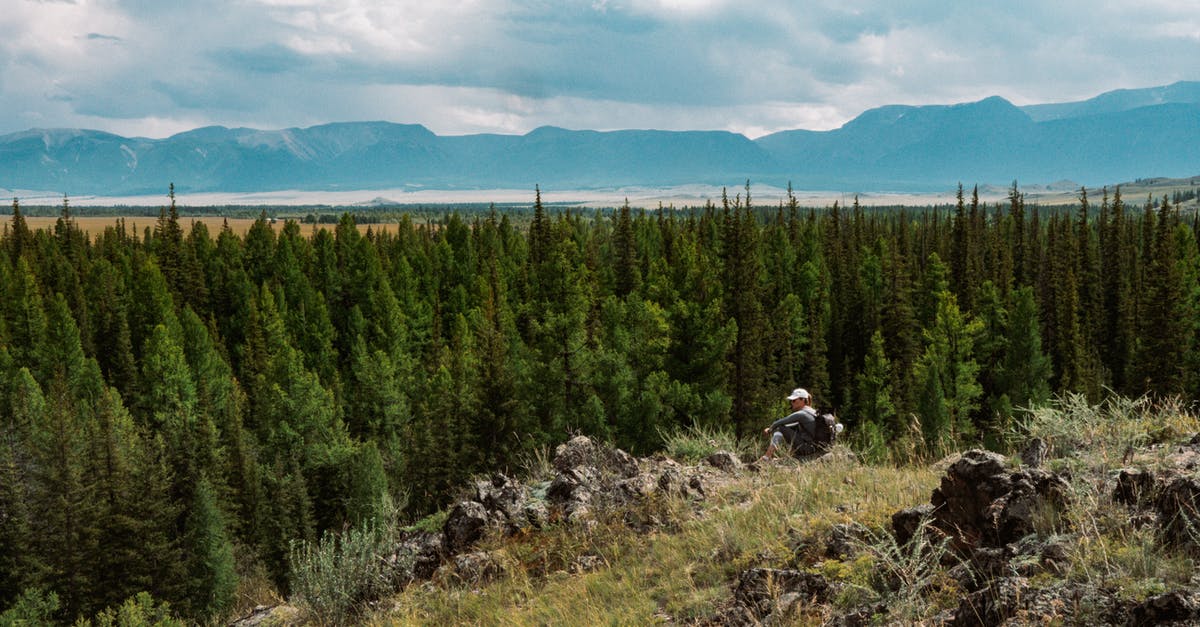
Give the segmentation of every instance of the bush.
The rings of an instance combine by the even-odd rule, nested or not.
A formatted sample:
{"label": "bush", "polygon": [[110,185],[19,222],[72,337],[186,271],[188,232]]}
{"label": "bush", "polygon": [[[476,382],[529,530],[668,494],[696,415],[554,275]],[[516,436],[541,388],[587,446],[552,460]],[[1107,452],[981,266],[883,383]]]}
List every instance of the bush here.
{"label": "bush", "polygon": [[98,614],[93,622],[86,622],[76,623],[77,627],[83,625],[99,627],[184,627],[185,623],[174,616],[171,611],[168,602],[158,603],[149,593],[141,592],[125,601],[122,605],[116,608],[108,608]]}
{"label": "bush", "polygon": [[317,543],[294,542],[290,553],[291,589],[303,606],[322,623],[344,624],[363,609],[364,604],[394,591],[393,570],[385,560],[397,544],[395,507],[389,506],[386,514],[378,518],[369,520],[341,534],[328,533]]}

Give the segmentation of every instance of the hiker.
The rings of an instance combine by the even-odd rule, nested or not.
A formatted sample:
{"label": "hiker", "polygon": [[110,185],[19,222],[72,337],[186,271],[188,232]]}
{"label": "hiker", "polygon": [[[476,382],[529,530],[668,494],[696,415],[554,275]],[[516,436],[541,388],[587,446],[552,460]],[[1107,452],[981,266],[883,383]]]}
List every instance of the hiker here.
{"label": "hiker", "polygon": [[787,416],[776,421],[764,430],[764,435],[770,435],[771,441],[765,454],[760,461],[768,461],[772,460],[777,450],[786,439],[795,448],[798,438],[811,440],[817,415],[815,410],[810,404],[811,398],[807,390],[803,388],[796,388],[786,397],[791,405],[792,413]]}

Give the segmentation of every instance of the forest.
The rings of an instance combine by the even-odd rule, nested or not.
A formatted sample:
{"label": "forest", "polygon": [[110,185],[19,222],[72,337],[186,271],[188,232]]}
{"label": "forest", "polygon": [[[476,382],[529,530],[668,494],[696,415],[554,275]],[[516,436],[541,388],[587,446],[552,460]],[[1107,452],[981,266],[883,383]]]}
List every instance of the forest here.
{"label": "forest", "polygon": [[0,609],[54,595],[64,621],[93,617],[143,592],[192,622],[221,620],[245,590],[268,588],[287,594],[294,548],[397,511],[409,522],[436,511],[473,475],[511,469],[573,434],[593,435],[637,454],[653,452],[672,431],[711,428],[750,437],[784,412],[786,391],[802,385],[814,393],[817,406],[837,412],[858,455],[883,462],[935,458],[969,443],[1004,450],[1020,428],[1023,412],[1059,394],[1200,398],[1200,228],[1167,197],[1126,205],[1119,190],[1081,191],[1073,207],[1028,206],[1014,182],[1007,201],[990,205],[960,188],[956,205],[926,208],[800,207],[793,196],[776,207],[753,204],[750,183],[716,203],[681,209],[550,210],[536,193],[529,209],[446,214],[422,224],[404,216],[395,231],[360,230],[348,213],[336,225],[287,223],[277,235],[264,216],[244,236],[181,219],[173,198],[152,228],[132,233],[122,221],[91,237],[76,226],[66,201],[54,230],[30,230],[17,200],[0,236]]}

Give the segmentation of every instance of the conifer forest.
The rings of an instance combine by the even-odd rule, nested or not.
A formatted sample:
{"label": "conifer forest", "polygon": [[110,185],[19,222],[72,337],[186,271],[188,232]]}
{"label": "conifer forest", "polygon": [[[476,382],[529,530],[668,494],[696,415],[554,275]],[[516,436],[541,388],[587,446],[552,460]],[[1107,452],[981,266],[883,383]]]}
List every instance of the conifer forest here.
{"label": "conifer forest", "polygon": [[1200,228],[1168,198],[1123,199],[1119,190],[1082,190],[1074,207],[1028,205],[1014,184],[1007,201],[987,203],[960,189],[957,205],[925,208],[800,207],[794,198],[774,206],[755,205],[748,185],[707,206],[681,209],[551,209],[536,196],[525,210],[450,212],[426,221],[403,216],[390,232],[359,227],[348,214],[336,224],[270,226],[265,215],[244,236],[181,219],[172,201],[152,228],[136,233],[121,223],[87,235],[74,223],[67,202],[53,230],[30,230],[16,201],[0,236],[0,611],[31,595],[55,593],[64,620],[91,617],[142,592],[193,622],[221,619],[240,588],[256,581],[286,595],[294,547],[398,511],[406,523],[435,512],[473,475],[516,468],[574,434],[592,435],[640,455],[655,451],[668,433],[698,427],[753,437],[787,410],[783,398],[794,386],[810,389],[818,407],[835,410],[856,453],[877,460],[933,459],[968,443],[1004,450],[1028,409],[1059,394],[1200,398]]}

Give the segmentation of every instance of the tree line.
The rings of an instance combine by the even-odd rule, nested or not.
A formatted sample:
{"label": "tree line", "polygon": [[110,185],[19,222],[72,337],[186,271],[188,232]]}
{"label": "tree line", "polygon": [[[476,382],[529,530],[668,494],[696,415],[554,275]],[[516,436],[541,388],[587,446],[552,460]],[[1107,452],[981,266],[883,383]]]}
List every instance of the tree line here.
{"label": "tree line", "polygon": [[240,582],[265,581],[286,592],[292,543],[310,541],[400,508],[410,520],[436,510],[470,475],[509,468],[574,432],[595,436],[637,453],[651,452],[673,430],[702,426],[751,435],[785,410],[782,395],[799,385],[814,391],[818,405],[835,409],[862,453],[880,458],[935,456],[967,442],[1003,446],[1022,412],[1059,392],[1200,397],[1200,231],[1166,197],[1133,209],[1114,191],[1065,209],[1027,205],[1015,182],[1006,201],[990,206],[960,189],[955,206],[923,209],[801,208],[793,195],[777,206],[755,206],[750,187],[705,206],[684,209],[546,210],[538,194],[530,211],[451,213],[424,225],[402,217],[395,232],[360,231],[348,213],[332,229],[287,222],[277,234],[263,215],[244,236],[180,220],[173,196],[153,228],[137,234],[120,221],[91,238],[75,225],[67,201],[53,230],[30,230],[17,200],[0,236],[0,609],[32,591],[57,594],[61,617],[89,616],[144,591],[195,621],[220,617],[233,603]]}

